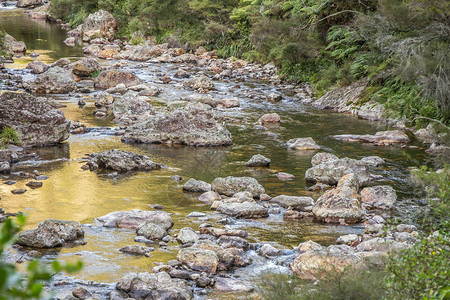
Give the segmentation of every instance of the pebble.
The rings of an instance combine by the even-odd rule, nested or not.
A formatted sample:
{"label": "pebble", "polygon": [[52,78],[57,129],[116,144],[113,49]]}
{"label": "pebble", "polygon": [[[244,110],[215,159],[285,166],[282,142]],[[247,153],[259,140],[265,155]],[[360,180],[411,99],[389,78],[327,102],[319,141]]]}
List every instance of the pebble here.
{"label": "pebble", "polygon": [[17,183],[15,181],[7,180],[9,181],[5,181],[4,184],[9,185],[13,185]]}
{"label": "pebble", "polygon": [[164,206],[159,204],[154,204],[150,205],[150,207],[157,210],[161,210],[164,209]]}
{"label": "pebble", "polygon": [[26,192],[28,190],[24,189],[14,189],[16,190],[12,190],[11,193],[14,194],[22,194]]}

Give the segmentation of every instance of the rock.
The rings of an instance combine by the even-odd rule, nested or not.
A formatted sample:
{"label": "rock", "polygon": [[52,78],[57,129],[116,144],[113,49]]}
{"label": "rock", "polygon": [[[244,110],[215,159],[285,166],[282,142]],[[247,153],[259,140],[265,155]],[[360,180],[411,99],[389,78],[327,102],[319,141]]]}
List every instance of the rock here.
{"label": "rock", "polygon": [[385,161],[384,159],[377,156],[367,156],[369,157],[364,157],[359,161],[361,162],[367,165],[367,166],[371,166],[376,167],[385,163]]}
{"label": "rock", "polygon": [[268,210],[262,206],[253,202],[246,201],[242,203],[221,203],[217,209],[221,213],[232,216],[238,218],[262,218],[268,216]]}
{"label": "rock", "polygon": [[199,95],[200,94],[193,94],[195,95],[191,95],[186,98],[187,101],[201,103],[208,105],[213,108],[217,107],[217,103],[213,98],[212,96],[207,94],[203,94]]}
{"label": "rock", "polygon": [[72,68],[72,64],[69,58],[61,58],[56,61],[51,65],[50,66],[51,68],[55,67],[59,67],[65,69],[70,69]]}
{"label": "rock", "polygon": [[190,76],[188,72],[187,71],[180,68],[179,68],[174,76],[176,78],[189,78]]}
{"label": "rock", "polygon": [[393,251],[397,252],[398,251],[409,248],[410,247],[409,245],[392,240],[384,238],[378,237],[362,242],[355,248],[360,252],[382,252],[387,253]]}
{"label": "rock", "polygon": [[112,170],[120,172],[139,171],[147,171],[160,169],[165,166],[154,162],[147,156],[138,154],[131,152],[114,149],[108,151],[104,151],[100,153],[94,153],[89,155],[89,159],[88,164],[91,171],[99,169],[103,169]]}
{"label": "rock", "polygon": [[413,244],[417,242],[417,240],[411,233],[407,232],[394,232],[393,235],[395,241],[405,243]]}
{"label": "rock", "polygon": [[5,42],[5,47],[8,52],[13,53],[25,53],[27,48],[26,47],[25,43],[21,41],[17,41],[15,38],[8,34],[6,34],[4,38]]}
{"label": "rock", "polygon": [[217,256],[219,260],[218,270],[226,270],[232,267],[232,266],[234,262],[234,256],[215,243],[209,240],[201,240],[197,242],[191,247],[207,250],[213,251]]}
{"label": "rock", "polygon": [[228,98],[220,99],[216,101],[217,105],[218,106],[224,108],[229,108],[240,107],[240,103],[238,98],[236,97],[231,97],[233,98]]}
{"label": "rock", "polygon": [[305,253],[312,250],[321,250],[324,248],[319,244],[310,240],[308,240],[308,241],[300,243],[297,248],[296,250],[296,254],[299,255],[303,253]]}
{"label": "rock", "polygon": [[22,146],[29,146],[27,147],[50,145],[56,144],[65,140],[69,137],[70,127],[70,122],[65,118],[63,113],[59,110],[54,108],[44,101],[37,101],[35,97],[25,93],[13,92],[5,92],[0,93],[0,127],[9,127],[14,128],[19,135],[19,139]]}
{"label": "rock", "polygon": [[99,107],[98,108],[106,106],[110,106],[115,102],[114,97],[110,94],[106,92],[100,92],[97,96],[97,98],[95,102],[95,107]]}
{"label": "rock", "polygon": [[384,228],[384,224],[369,224],[365,226],[364,232],[367,234],[374,234],[379,235],[383,233]]}
{"label": "rock", "polygon": [[287,208],[291,207],[291,208],[296,210],[305,211],[305,208],[314,205],[314,200],[310,197],[300,197],[294,196],[281,195],[274,197],[269,201],[276,203],[285,208]]}
{"label": "rock", "polygon": [[80,60],[79,60],[73,64],[73,68],[72,70],[73,74],[74,74],[80,77],[88,77],[101,70],[101,66],[95,58],[87,57],[86,57]]}
{"label": "rock", "polygon": [[251,292],[255,289],[254,288],[249,282],[238,279],[232,278],[217,277],[216,280],[215,285],[215,289],[221,292],[243,292],[247,293]]}
{"label": "rock", "polygon": [[22,8],[33,8],[35,7],[43,4],[42,0],[19,0],[16,5],[17,7]]}
{"label": "rock", "polygon": [[357,141],[358,142],[362,142],[373,143],[379,145],[383,145],[400,144],[409,143],[409,139],[407,135],[403,132],[398,130],[392,131],[386,131],[378,132],[374,135],[336,135],[332,137],[338,140],[353,142]]}
{"label": "rock", "polygon": [[250,192],[254,198],[258,198],[262,194],[266,192],[263,186],[259,184],[257,180],[253,178],[249,177],[237,177],[229,176],[224,178],[220,177],[215,179],[214,180],[211,185],[211,189],[216,192],[220,194],[228,196],[232,196],[236,193],[246,191]]}
{"label": "rock", "polygon": [[43,73],[49,69],[49,66],[46,64],[40,61],[33,61],[29,63],[26,68],[29,69],[31,69],[31,73],[35,74],[39,74]]}
{"label": "rock", "polygon": [[69,37],[63,41],[66,45],[74,47],[72,46],[75,46],[76,42],[76,38],[74,37]]}
{"label": "rock", "polygon": [[31,181],[29,182],[25,185],[31,188],[38,188],[43,186],[43,183],[39,181]]}
{"label": "rock", "polygon": [[365,214],[365,210],[363,208],[359,199],[358,193],[359,185],[358,180],[355,174],[347,174],[339,182],[337,188],[328,191],[319,198],[314,205],[312,211],[316,219],[326,222],[335,222],[339,223],[342,218],[347,223],[355,223],[360,221]]}
{"label": "rock", "polygon": [[399,232],[406,232],[411,233],[418,230],[417,229],[416,226],[412,225],[404,224],[400,224],[396,226],[396,230]]}
{"label": "rock", "polygon": [[138,93],[133,91],[129,91],[119,99],[114,101],[112,109],[116,123],[124,125],[129,125],[144,121],[149,118],[154,112],[152,105],[147,102],[148,98],[138,96]]}
{"label": "rock", "polygon": [[395,190],[390,186],[375,186],[373,187],[367,187],[362,190],[360,194],[362,203],[366,206],[370,208],[385,209],[389,209],[393,208],[397,198]]}
{"label": "rock", "polygon": [[76,83],[73,78],[70,70],[69,70],[56,66],[50,68],[42,74],[39,74],[33,82],[28,82],[27,85],[29,89],[35,93],[40,94],[64,94],[75,91],[77,87]]}
{"label": "rock", "polygon": [[356,174],[359,184],[362,186],[366,185],[371,179],[367,165],[360,161],[348,158],[342,158],[340,159],[333,155],[324,153],[317,153],[311,160],[313,167],[307,170],[305,174],[305,179],[307,182],[316,183],[318,182],[330,185],[336,185],[341,178],[345,175],[352,173]]}
{"label": "rock", "polygon": [[44,4],[33,9],[28,12],[28,16],[32,19],[42,19],[46,20],[48,18],[49,14],[48,15],[49,5],[50,7],[49,3]]}
{"label": "rock", "polygon": [[237,248],[247,250],[249,246],[249,244],[246,240],[242,238],[237,236],[221,235],[217,241],[218,244],[223,248]]}
{"label": "rock", "polygon": [[349,234],[347,235],[341,236],[337,239],[336,243],[339,244],[343,244],[351,246],[360,241],[358,235],[354,234]]}
{"label": "rock", "polygon": [[218,112],[211,110],[208,106],[198,103],[189,103],[183,108],[176,109],[168,114],[158,114],[140,123],[127,127],[124,135],[121,141],[131,143],[155,143],[182,144],[192,146],[221,146],[232,145],[232,137],[225,125],[223,115]]}
{"label": "rock", "polygon": [[246,238],[249,234],[244,230],[239,230],[225,229],[210,227],[204,227],[199,230],[203,234],[207,234],[212,235],[216,237],[227,236],[237,236],[242,238]]}
{"label": "rock", "polygon": [[248,167],[264,167],[269,166],[271,161],[270,159],[263,156],[263,155],[258,154],[253,156],[252,157],[247,163],[246,161],[245,165]]}
{"label": "rock", "polygon": [[40,223],[36,229],[24,231],[18,234],[17,244],[28,247],[41,248],[50,248],[63,246],[69,242],[73,242],[84,237],[84,231],[81,224],[79,222],[48,219]]}
{"label": "rock", "polygon": [[163,50],[158,46],[154,45],[154,46],[145,45],[143,46],[138,46],[133,49],[131,54],[128,59],[134,61],[146,61],[152,58],[159,56],[163,53]]}
{"label": "rock", "polygon": [[199,193],[210,192],[211,190],[211,184],[207,183],[203,181],[198,180],[191,178],[182,186],[183,190],[189,192],[195,192]]}
{"label": "rock", "polygon": [[276,174],[277,178],[283,181],[288,181],[295,180],[296,177],[293,175],[288,173],[282,172],[280,172]]}
{"label": "rock", "polygon": [[249,255],[247,255],[245,251],[243,249],[237,248],[226,248],[226,251],[231,254],[233,255],[234,259],[234,263],[233,263],[235,267],[244,267],[251,264],[252,262],[252,260]]}
{"label": "rock", "polygon": [[[212,202],[221,200],[221,199],[220,195],[216,192],[212,191],[209,191],[202,194],[198,197],[199,200],[206,203],[212,203]],[[211,187],[209,184],[209,189],[211,189]]]}
{"label": "rock", "polygon": [[143,300],[146,299],[167,299],[188,300],[193,299],[193,288],[187,284],[186,280],[177,279],[173,279],[165,272],[160,272],[155,274],[149,273],[129,273],[123,276],[116,285],[117,290],[125,292],[129,299]]}
{"label": "rock", "polygon": [[169,214],[163,211],[147,211],[136,209],[128,211],[121,211],[113,212],[101,217],[95,219],[95,222],[97,225],[111,228],[121,228],[136,229],[142,224],[146,222],[153,223],[159,226],[165,230],[169,229],[173,226],[173,222]]}
{"label": "rock", "polygon": [[297,138],[289,140],[288,140],[286,144],[289,149],[302,150],[318,150],[321,148],[320,147],[312,138],[308,137],[309,138]]}
{"label": "rock", "polygon": [[128,245],[119,249],[119,251],[124,253],[141,256],[151,256],[150,252],[154,251],[155,249],[152,248],[139,245]]}
{"label": "rock", "polygon": [[191,247],[187,248],[184,248],[180,250],[176,258],[182,263],[191,269],[197,271],[211,273],[216,273],[219,263],[219,259],[215,252],[209,250]]}
{"label": "rock", "polygon": [[281,120],[280,116],[276,113],[269,113],[271,114],[266,114],[261,117],[260,118],[257,123],[258,124],[263,125],[269,123],[279,123]]}
{"label": "rock", "polygon": [[280,254],[280,250],[277,249],[271,245],[266,243],[267,244],[263,244],[258,250],[258,254],[264,257],[269,258],[274,256],[278,256]]}
{"label": "rock", "polygon": [[192,228],[188,227],[183,227],[179,232],[177,236],[177,241],[181,243],[182,244],[192,244],[198,241],[199,237],[198,235]]}
{"label": "rock", "polygon": [[137,228],[136,232],[138,236],[143,236],[146,238],[150,240],[160,240],[166,236],[167,235],[167,231],[160,226],[156,224],[155,224],[150,220],[151,221],[146,221]]}
{"label": "rock", "polygon": [[24,189],[15,189],[10,191],[12,192],[10,193],[15,194],[23,194],[28,190]]}
{"label": "rock", "polygon": [[92,295],[89,291],[84,288],[79,286],[80,287],[76,287],[73,291],[72,289],[72,294],[75,298],[80,299],[87,299],[91,297]]}
{"label": "rock", "polygon": [[124,70],[114,69],[110,69],[102,72],[99,75],[95,80],[94,87],[100,89],[107,89],[116,87],[121,84],[125,85],[125,87],[129,87],[138,85],[143,83],[133,72]]}
{"label": "rock", "polygon": [[113,40],[117,31],[117,23],[113,16],[109,12],[102,10],[100,10],[95,13],[89,15],[84,21],[81,27],[81,35],[83,41],[88,41],[100,37],[105,38],[111,41]]}
{"label": "rock", "polygon": [[214,84],[209,77],[208,77],[204,75],[202,76],[196,77],[186,80],[183,84],[183,85],[186,89],[190,89],[206,91],[214,90],[216,89]]}
{"label": "rock", "polygon": [[346,245],[333,245],[326,248],[311,250],[304,253],[296,257],[292,263],[291,267],[294,273],[304,280],[315,280],[320,278],[321,276],[334,271],[342,271],[348,267],[361,267],[364,265],[361,258],[355,254],[355,251],[350,247]]}
{"label": "rock", "polygon": [[282,95],[278,93],[274,92],[269,93],[266,97],[268,99],[266,100],[277,102],[282,100]]}

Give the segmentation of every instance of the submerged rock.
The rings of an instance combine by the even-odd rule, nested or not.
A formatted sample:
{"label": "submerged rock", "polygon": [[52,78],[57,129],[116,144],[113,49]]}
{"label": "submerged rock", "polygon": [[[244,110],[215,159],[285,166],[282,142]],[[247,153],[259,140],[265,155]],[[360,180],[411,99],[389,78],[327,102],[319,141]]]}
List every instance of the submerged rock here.
{"label": "submerged rock", "polygon": [[64,94],[75,91],[77,87],[76,83],[73,78],[70,70],[56,66],[49,68],[49,69],[43,73],[38,75],[34,81],[27,83],[28,88],[35,93],[40,94]]}
{"label": "submerged rock", "polygon": [[65,118],[63,112],[54,108],[44,101],[39,101],[34,97],[26,93],[12,92],[2,92],[0,95],[0,127],[11,127],[15,129],[19,135],[19,140],[22,145],[31,147],[36,146],[52,145],[64,141],[69,137],[70,127],[70,121]]}
{"label": "submerged rock", "polygon": [[131,143],[155,143],[182,144],[192,146],[221,146],[232,145],[232,140],[231,135],[226,127],[222,114],[201,103],[190,103],[183,108],[176,109],[168,114],[157,114],[140,123],[127,127],[124,135],[121,141]]}
{"label": "submerged rock", "polygon": [[330,222],[339,223],[342,219],[347,223],[355,223],[360,221],[365,214],[365,211],[360,202],[358,193],[359,187],[358,179],[355,174],[348,174],[341,178],[336,188],[328,191],[319,198],[314,205],[312,211],[316,219],[329,223]]}
{"label": "submerged rock", "polygon": [[364,142],[373,143],[379,145],[385,145],[398,144],[409,143],[409,139],[407,135],[403,132],[399,130],[395,130],[393,131],[386,131],[378,132],[374,135],[336,135],[332,137],[336,139],[344,141],[355,142]]}
{"label": "submerged rock", "polygon": [[297,138],[289,140],[286,142],[288,148],[298,150],[318,150],[321,148],[320,147],[312,138],[308,137],[306,138]]}
{"label": "submerged rock", "polygon": [[254,155],[250,160],[245,163],[246,166],[251,167],[262,167],[269,166],[271,161],[270,159],[262,155],[258,154],[256,155]]}
{"label": "submerged rock", "polygon": [[279,123],[281,120],[280,116],[276,113],[269,113],[271,114],[266,114],[261,117],[260,118],[257,123],[258,124],[263,125],[269,123],[273,124],[275,123]]}
{"label": "submerged rock", "polygon": [[40,223],[36,229],[23,231],[24,232],[19,233],[18,238],[16,243],[26,247],[45,248],[50,248],[64,246],[66,243],[75,241],[84,238],[84,231],[81,224],[79,222],[48,219]]}
{"label": "submerged rock", "polygon": [[256,179],[249,177],[237,177],[229,176],[224,178],[220,177],[215,179],[214,180],[211,185],[211,189],[216,192],[220,194],[228,196],[232,196],[237,193],[247,191],[251,193],[254,198],[258,198],[261,194],[265,193],[265,189]]}
{"label": "submerged rock", "polygon": [[150,252],[154,251],[155,249],[148,247],[147,247],[140,245],[128,245],[119,249],[120,252],[129,254],[134,255],[143,256],[147,256],[147,257],[151,256]]}
{"label": "submerged rock", "polygon": [[103,169],[114,170],[119,172],[140,171],[147,171],[161,169],[164,165],[153,162],[148,156],[138,154],[131,152],[114,149],[112,150],[104,151],[100,153],[94,153],[89,155],[90,159],[87,163],[91,171],[99,169]]}

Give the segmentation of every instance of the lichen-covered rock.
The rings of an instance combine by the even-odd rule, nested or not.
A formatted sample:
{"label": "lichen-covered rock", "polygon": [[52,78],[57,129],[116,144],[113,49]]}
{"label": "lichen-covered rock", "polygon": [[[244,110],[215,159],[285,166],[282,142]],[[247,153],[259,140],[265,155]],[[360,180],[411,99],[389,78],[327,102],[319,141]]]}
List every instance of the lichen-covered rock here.
{"label": "lichen-covered rock", "polygon": [[232,196],[237,193],[247,191],[251,193],[254,198],[258,198],[261,194],[265,193],[265,189],[256,179],[249,177],[237,177],[229,176],[227,177],[221,177],[214,179],[211,185],[212,190],[220,194],[228,196]]}
{"label": "lichen-covered rock", "polygon": [[318,150],[321,148],[320,147],[312,138],[308,137],[306,138],[297,138],[289,140],[286,142],[288,148],[298,150]]}
{"label": "lichen-covered rock", "polygon": [[36,229],[28,230],[22,232],[18,235],[17,244],[28,247],[41,248],[50,248],[63,246],[69,242],[74,242],[84,237],[84,231],[81,224],[79,222],[48,219],[40,223]]}
{"label": "lichen-covered rock", "polygon": [[273,197],[270,201],[278,204],[285,208],[289,208],[290,207],[293,209],[303,211],[306,209],[304,208],[310,207],[314,204],[314,200],[310,197],[286,196],[288,195],[278,195],[280,196]]}
{"label": "lichen-covered rock", "polygon": [[19,135],[20,144],[27,147],[50,145],[56,144],[65,140],[69,137],[70,127],[70,121],[65,118],[63,112],[54,108],[44,101],[39,101],[34,97],[26,93],[10,92],[4,92],[0,93],[0,127],[11,127],[15,129]]}
{"label": "lichen-covered rock", "polygon": [[27,65],[26,69],[30,69],[32,74],[39,74],[43,73],[49,69],[49,66],[46,64],[40,61],[32,61]]}
{"label": "lichen-covered rock", "polygon": [[166,230],[162,227],[156,224],[150,219],[151,220],[147,220],[143,223],[137,228],[136,232],[138,236],[143,236],[148,239],[151,240],[159,240],[166,236],[168,234]]}
{"label": "lichen-covered rock", "polygon": [[137,85],[142,84],[142,82],[133,72],[124,70],[114,69],[110,69],[102,72],[99,75],[95,80],[95,87],[101,89],[106,89],[115,87],[122,83],[125,87],[129,87]]}
{"label": "lichen-covered rock", "polygon": [[202,193],[211,191],[211,184],[208,183],[203,181],[197,180],[193,178],[191,178],[182,186],[183,190],[190,192],[195,192],[199,193],[202,192]]}
{"label": "lichen-covered rock", "polygon": [[182,244],[192,244],[198,241],[199,237],[198,234],[191,228],[189,227],[185,227],[181,229],[177,235],[177,241],[181,243]]}
{"label": "lichen-covered rock", "polygon": [[114,17],[108,12],[103,10],[100,10],[95,13],[89,15],[84,21],[81,27],[81,34],[83,41],[89,41],[96,38],[102,37],[107,39],[111,41],[113,40],[117,31],[117,23]]}
{"label": "lichen-covered rock", "polygon": [[116,285],[116,289],[126,293],[128,298],[139,300],[150,299],[167,299],[188,300],[193,299],[193,288],[184,280],[171,278],[170,275],[165,272],[160,272],[158,273],[129,273],[123,276]]}
{"label": "lichen-covered rock", "polygon": [[193,247],[184,248],[179,251],[177,258],[180,262],[189,267],[190,269],[198,271],[212,273],[216,273],[219,263],[219,259],[215,252],[210,250],[197,248]]}
{"label": "lichen-covered rock", "polygon": [[16,5],[17,7],[22,8],[32,8],[40,5],[43,4],[42,0],[19,0]]}
{"label": "lichen-covered rock", "polygon": [[378,132],[374,135],[336,135],[332,137],[336,139],[344,141],[353,142],[362,142],[373,143],[379,145],[383,145],[400,144],[409,143],[409,139],[407,135],[402,131],[398,130],[392,131],[386,131]]}
{"label": "lichen-covered rock", "polygon": [[196,248],[203,249],[213,251],[217,256],[219,260],[218,270],[226,270],[232,267],[234,262],[234,256],[220,246],[213,242],[209,240],[200,240],[191,247]]}
{"label": "lichen-covered rock", "polygon": [[248,160],[245,164],[246,166],[251,167],[262,167],[269,166],[271,161],[270,159],[262,155],[258,154],[253,156],[252,157],[249,161]]}
{"label": "lichen-covered rock", "polygon": [[152,58],[159,56],[163,53],[163,51],[159,46],[155,45],[152,46],[146,45],[142,46],[137,46],[133,48],[132,52],[128,58],[129,60],[136,61],[146,61]]}
{"label": "lichen-covered rock", "polygon": [[200,90],[205,91],[215,90],[216,89],[214,84],[209,77],[202,75],[204,76],[196,77],[186,80],[183,84],[183,86],[188,89]]}
{"label": "lichen-covered rock", "polygon": [[140,123],[127,127],[124,135],[121,141],[131,143],[153,143],[182,144],[192,146],[221,146],[232,145],[232,137],[225,125],[224,119],[222,114],[213,110],[208,106],[200,103],[189,103],[183,108],[179,108],[167,114],[157,114]]}
{"label": "lichen-covered rock", "polygon": [[391,186],[375,186],[373,187],[367,187],[362,190],[360,194],[362,203],[366,206],[370,208],[385,209],[389,209],[393,208],[393,207],[396,202],[397,197],[396,192]]}
{"label": "lichen-covered rock", "polygon": [[238,107],[240,106],[240,102],[238,98],[237,97],[234,97],[230,98],[225,98],[216,100],[217,106],[224,108],[233,108]]}
{"label": "lichen-covered rock", "polygon": [[88,77],[95,73],[95,72],[99,72],[101,69],[101,67],[98,61],[94,58],[88,57],[86,57],[80,60],[79,60],[73,64],[72,72],[76,75],[82,77]]}
{"label": "lichen-covered rock", "polygon": [[341,178],[336,188],[328,191],[319,198],[314,205],[312,211],[316,219],[321,221],[339,223],[342,219],[347,223],[355,223],[360,221],[365,214],[365,211],[360,202],[358,194],[359,186],[358,180],[355,174],[348,174]]}
{"label": "lichen-covered rock", "polygon": [[165,166],[154,162],[147,156],[138,154],[131,152],[114,149],[112,150],[104,151],[100,153],[94,153],[89,155],[88,165],[91,171],[99,169],[103,169],[112,170],[120,172],[139,171],[147,171],[160,169]]}
{"label": "lichen-covered rock", "polygon": [[27,48],[25,43],[22,41],[17,41],[15,38],[8,34],[6,34],[5,37],[5,47],[8,52],[13,53],[25,53]]}
{"label": "lichen-covered rock", "polygon": [[276,113],[269,113],[271,114],[266,114],[260,117],[260,118],[257,123],[258,124],[264,125],[265,124],[270,124],[279,123],[281,120],[280,116]]}
{"label": "lichen-covered rock", "polygon": [[138,92],[132,91],[128,91],[119,99],[114,101],[112,109],[115,119],[118,124],[127,125],[134,124],[138,122],[141,122],[149,118],[154,112],[154,110],[151,104],[147,102],[148,98],[143,96],[139,96]]}
{"label": "lichen-covered rock", "polygon": [[230,216],[238,218],[262,218],[268,216],[268,209],[254,202],[245,201],[241,203],[237,202],[231,203],[222,203],[218,206],[217,211]]}
{"label": "lichen-covered rock", "polygon": [[27,83],[29,89],[33,92],[39,94],[63,94],[75,91],[78,88],[70,70],[56,66],[49,68],[49,69],[43,73],[38,75],[34,81]]}
{"label": "lichen-covered rock", "polygon": [[110,213],[104,216],[99,217],[94,220],[97,225],[112,228],[119,228],[136,229],[142,224],[146,222],[152,223],[157,225],[167,231],[173,226],[173,222],[170,216],[167,212],[161,211],[147,211],[136,209],[128,211],[119,211]]}

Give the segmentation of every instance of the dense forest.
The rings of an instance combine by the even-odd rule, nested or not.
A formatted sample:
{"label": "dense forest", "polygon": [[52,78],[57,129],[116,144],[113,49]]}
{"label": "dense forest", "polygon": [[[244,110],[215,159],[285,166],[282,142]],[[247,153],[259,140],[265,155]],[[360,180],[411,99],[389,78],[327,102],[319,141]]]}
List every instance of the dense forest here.
{"label": "dense forest", "polygon": [[450,29],[449,20],[450,2],[437,0],[254,0],[147,0],[143,1],[131,0],[53,0],[51,4],[51,13],[75,26],[83,22],[88,14],[99,9],[110,11],[119,22],[120,33],[124,36],[133,36],[136,43],[144,37],[153,36],[159,42],[168,42],[175,45],[193,49],[201,45],[211,49],[216,49],[221,57],[233,56],[261,62],[275,62],[283,78],[297,83],[306,82],[313,85],[316,97],[333,87],[347,85],[357,81],[367,81],[366,97],[361,101],[373,99],[385,104],[394,117],[404,116],[411,119],[421,116],[438,120],[448,125],[450,116],[449,85],[449,45]]}

